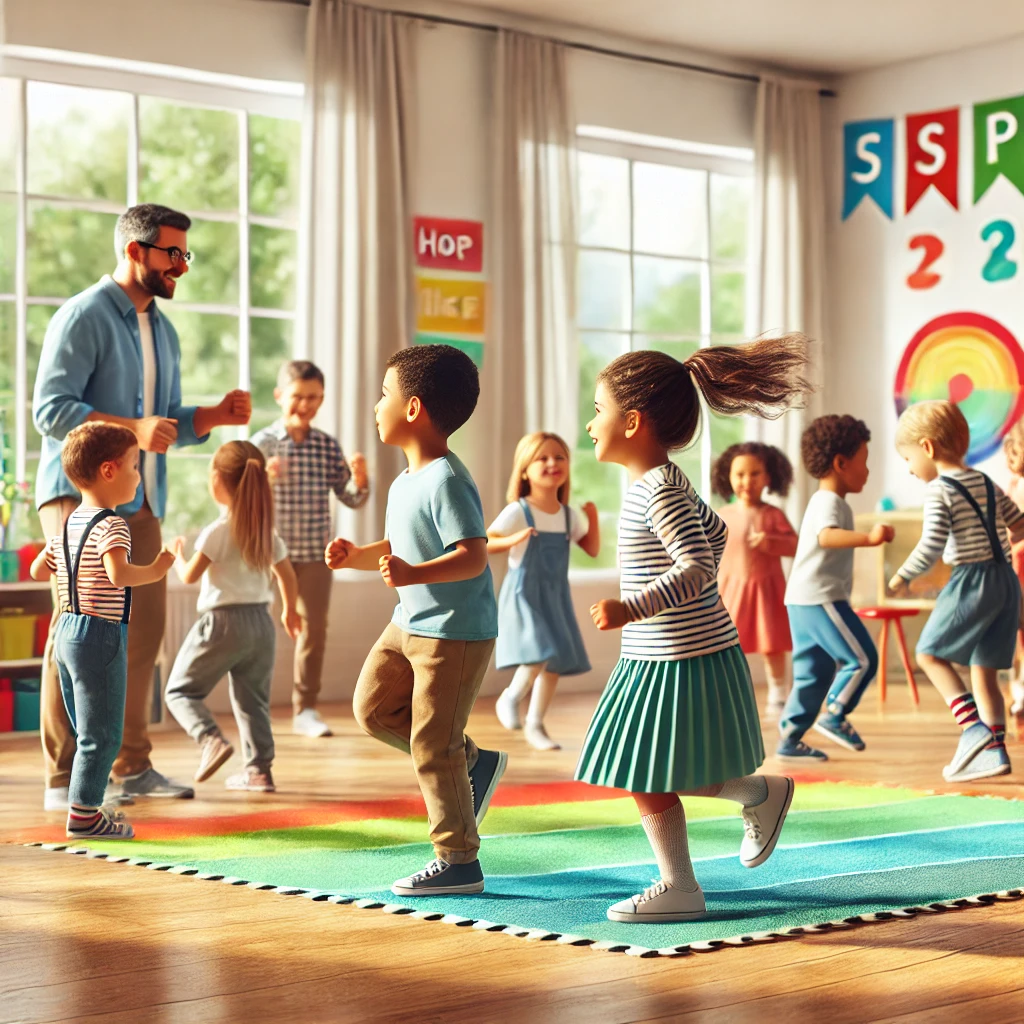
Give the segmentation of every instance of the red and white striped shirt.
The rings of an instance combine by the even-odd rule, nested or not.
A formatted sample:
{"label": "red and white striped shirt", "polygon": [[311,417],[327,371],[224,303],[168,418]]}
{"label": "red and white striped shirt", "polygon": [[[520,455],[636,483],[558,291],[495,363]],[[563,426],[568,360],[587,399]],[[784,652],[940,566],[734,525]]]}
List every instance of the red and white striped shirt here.
{"label": "red and white striped shirt", "polygon": [[[110,516],[97,524],[90,533],[80,559],[77,579],[80,613],[120,622],[124,614],[125,590],[113,585],[103,563],[103,555],[117,548],[125,548],[130,559],[131,539],[129,528],[125,520],[118,516]],[[69,587],[69,573],[65,563],[62,532],[49,539],[46,548],[46,564],[57,576],[61,610],[67,611],[72,609]],[[72,562],[76,558],[81,537],[88,524],[101,509],[81,506],[70,515],[68,522],[68,542]]]}

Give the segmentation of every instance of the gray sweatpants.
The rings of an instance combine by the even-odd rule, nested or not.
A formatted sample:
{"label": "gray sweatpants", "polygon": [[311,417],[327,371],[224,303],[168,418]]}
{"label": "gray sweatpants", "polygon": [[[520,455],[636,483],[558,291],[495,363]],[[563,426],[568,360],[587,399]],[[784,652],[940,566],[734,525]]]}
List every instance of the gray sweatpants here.
{"label": "gray sweatpants", "polygon": [[269,710],[270,689],[275,658],[276,635],[268,604],[223,606],[203,613],[188,634],[177,656],[167,684],[165,698],[168,709],[192,738],[198,741],[206,734],[218,730],[217,722],[204,702],[225,673],[229,676],[230,699],[240,735],[246,765],[262,770],[270,769],[275,753]]}

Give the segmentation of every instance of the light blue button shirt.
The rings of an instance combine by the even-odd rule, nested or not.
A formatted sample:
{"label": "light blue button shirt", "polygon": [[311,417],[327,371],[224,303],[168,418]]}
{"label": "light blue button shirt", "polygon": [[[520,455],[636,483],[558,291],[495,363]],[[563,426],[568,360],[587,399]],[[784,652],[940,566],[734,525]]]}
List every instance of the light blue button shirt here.
{"label": "light blue button shirt", "polygon": [[[97,284],[68,300],[52,317],[45,336],[33,394],[33,420],[44,440],[36,483],[37,508],[60,497],[80,497],[77,490],[63,472],[59,455],[65,435],[95,411],[132,419],[143,418],[143,365],[138,318],[133,302],[112,278],[106,275]],[[148,310],[156,360],[156,376],[153,414],[177,420],[177,446],[203,443],[209,435],[197,437],[192,421],[197,407],[181,404],[180,347],[176,330],[153,301]],[[144,476],[146,458],[157,459],[157,492],[150,508],[159,519],[165,515],[167,491],[166,455],[143,452],[140,473]],[[127,516],[141,509],[145,491],[141,482],[133,502],[118,507],[117,514]]]}

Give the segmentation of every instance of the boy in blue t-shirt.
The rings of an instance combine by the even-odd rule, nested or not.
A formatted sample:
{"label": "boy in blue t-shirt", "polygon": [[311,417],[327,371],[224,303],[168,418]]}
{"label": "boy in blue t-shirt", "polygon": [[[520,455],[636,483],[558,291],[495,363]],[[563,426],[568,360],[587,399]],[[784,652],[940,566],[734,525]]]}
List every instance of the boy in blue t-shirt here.
{"label": "boy in blue t-shirt", "polygon": [[490,659],[497,633],[497,609],[486,550],[487,538],[480,497],[471,475],[448,447],[448,438],[471,417],[479,395],[478,371],[469,357],[451,345],[423,345],[400,350],[389,359],[375,416],[381,441],[402,448],[409,466],[392,484],[387,504],[385,540],[360,547],[338,537],[329,544],[324,557],[329,567],[379,570],[386,584],[399,590],[399,601],[391,621],[365,661],[354,692],[353,713],[364,732],[410,754],[428,813],[435,858],[424,870],[394,883],[393,893],[408,896],[482,892],[478,828],[508,760],[504,752],[479,750],[464,731]]}

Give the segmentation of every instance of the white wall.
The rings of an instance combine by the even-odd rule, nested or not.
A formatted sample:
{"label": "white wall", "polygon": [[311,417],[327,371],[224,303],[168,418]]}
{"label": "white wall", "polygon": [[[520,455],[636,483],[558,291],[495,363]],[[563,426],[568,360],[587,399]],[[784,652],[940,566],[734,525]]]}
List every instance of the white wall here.
{"label": "white wall", "polygon": [[[978,237],[983,225],[1002,216],[1017,224],[1018,236],[1010,257],[1021,260],[1021,230],[1024,226],[1024,197],[1005,180],[998,180],[975,207],[973,200],[972,104],[1020,94],[1024,89],[1020,68],[1024,55],[1024,38],[844,77],[838,82],[827,143],[831,164],[829,179],[829,284],[830,348],[825,407],[831,411],[852,413],[866,420],[873,432],[870,460],[872,474],[865,492],[856,501],[857,511],[870,510],[882,495],[890,496],[901,506],[920,507],[923,490],[891,447],[897,422],[892,389],[901,354],[915,332],[932,318],[946,312],[973,311],[994,317],[1024,342],[1024,268],[1010,281],[993,284],[983,281],[980,274],[991,247]],[[942,109],[961,104],[959,211],[955,211],[931,189],[907,216],[903,214],[904,161],[903,116]],[[889,222],[869,200],[864,200],[846,222],[841,222],[842,124],[853,120],[896,117],[895,219]],[[908,250],[908,241],[917,233],[934,233],[945,242],[946,252],[934,268],[943,277],[931,290],[911,291],[904,282],[921,258]],[[998,455],[982,466],[999,480],[1005,479],[1005,469]]]}

